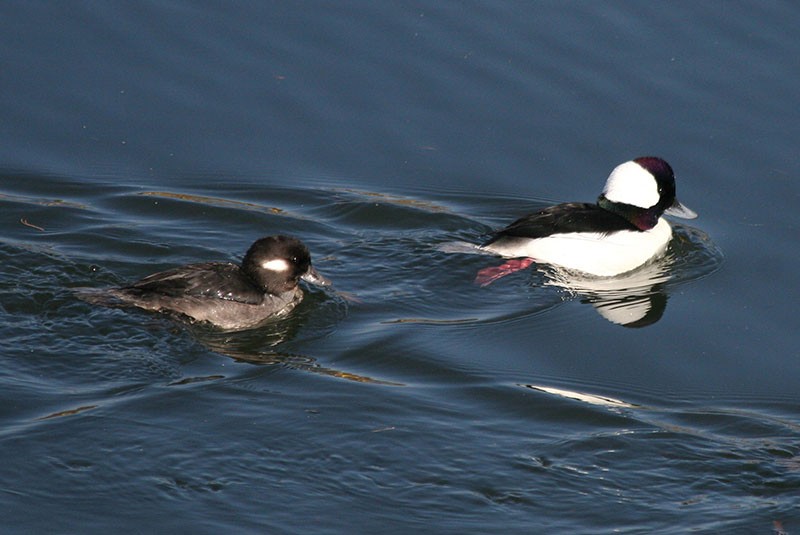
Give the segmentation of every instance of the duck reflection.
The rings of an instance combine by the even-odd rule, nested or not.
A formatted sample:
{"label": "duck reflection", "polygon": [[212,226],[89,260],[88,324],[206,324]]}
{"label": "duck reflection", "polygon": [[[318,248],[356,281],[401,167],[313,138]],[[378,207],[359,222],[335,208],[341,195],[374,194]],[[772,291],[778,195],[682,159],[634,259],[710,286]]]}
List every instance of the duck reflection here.
{"label": "duck reflection", "polygon": [[616,324],[633,328],[651,325],[659,321],[665,312],[669,294],[677,284],[705,276],[719,269],[723,260],[723,254],[704,231],[686,225],[674,225],[673,237],[665,254],[634,271],[614,277],[596,278],[557,269],[550,269],[544,272],[545,284],[558,287],[592,305],[602,317]]}
{"label": "duck reflection", "polygon": [[[280,350],[278,348],[295,337],[300,327],[304,322],[285,319],[263,324],[259,328],[245,331],[222,331],[201,325],[188,325],[197,340],[210,351],[237,361],[257,365],[268,365],[279,366],[357,382],[395,386],[402,386],[402,384],[374,378],[323,366],[314,357]],[[186,383],[186,378],[180,383]]]}
{"label": "duck reflection", "polygon": [[610,278],[593,278],[557,269],[544,271],[545,285],[561,288],[575,297],[579,297],[581,302],[591,304],[601,316],[612,323],[632,328],[638,328],[652,325],[661,319],[665,311],[668,298],[666,283],[671,277],[668,271],[669,263],[668,258],[662,258],[657,261],[628,274]]}
{"label": "duck reflection", "polygon": [[[674,257],[668,253],[648,264],[628,273],[611,277],[598,277],[543,264],[537,264],[532,258],[508,259],[501,265],[479,270],[474,280],[475,284],[485,288],[502,277],[534,266],[537,275],[535,284],[557,287],[567,292],[572,297],[580,298],[581,302],[591,304],[602,317],[615,324],[633,328],[651,325],[660,320],[664,313],[668,297],[665,284],[673,277],[670,273]],[[475,248],[462,242],[451,242],[439,248],[444,252],[475,253]]]}

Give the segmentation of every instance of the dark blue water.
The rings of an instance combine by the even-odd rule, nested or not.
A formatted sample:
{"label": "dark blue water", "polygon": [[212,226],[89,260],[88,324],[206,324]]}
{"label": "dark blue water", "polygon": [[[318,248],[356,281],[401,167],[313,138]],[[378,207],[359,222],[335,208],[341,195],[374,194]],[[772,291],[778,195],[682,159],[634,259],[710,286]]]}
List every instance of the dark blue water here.
{"label": "dark blue water", "polygon": [[[787,2],[756,6],[737,2],[576,4],[244,2],[222,4],[195,2],[6,2],[0,5],[0,201],[4,224],[0,247],[0,509],[3,532],[368,533],[800,533],[800,359],[797,311],[799,124],[797,101],[800,9]],[[472,278],[497,259],[444,251],[443,244],[471,241],[549,202],[595,199],[612,167],[631,157],[661,155],[675,167],[679,199],[701,214],[696,221],[677,223],[668,254],[638,277],[605,287],[570,284],[548,269],[526,269],[482,289]],[[139,312],[99,308],[76,299],[73,288],[114,286],[186,262],[238,259],[256,238],[274,233],[296,234],[310,247],[317,268],[335,282],[335,291],[312,289],[289,318],[250,332],[224,333]]]}

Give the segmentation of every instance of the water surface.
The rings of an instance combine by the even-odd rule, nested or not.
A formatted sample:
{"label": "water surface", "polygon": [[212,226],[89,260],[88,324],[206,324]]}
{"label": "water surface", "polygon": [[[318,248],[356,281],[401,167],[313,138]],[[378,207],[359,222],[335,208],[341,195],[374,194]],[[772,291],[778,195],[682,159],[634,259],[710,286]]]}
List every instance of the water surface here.
{"label": "water surface", "polygon": [[[252,3],[70,3],[9,2],[1,6],[0,205],[6,222],[0,245],[0,386],[0,450],[4,455],[0,501],[5,532],[396,533],[574,532],[579,533],[792,532],[800,530],[800,406],[796,301],[798,129],[796,102],[799,10],[786,3],[753,9],[740,3],[575,5]],[[481,288],[474,275],[498,259],[443,251],[442,244],[478,240],[519,216],[554,202],[594,200],[614,165],[649,153],[665,157],[676,170],[678,197],[701,217],[677,224],[667,255],[629,280],[607,285],[571,279],[549,268],[528,269]],[[140,312],[94,307],[75,298],[74,288],[118,285],[181,263],[239,259],[254,239],[277,232],[297,235],[310,247],[316,267],[336,284],[334,292],[313,288],[289,318],[254,331],[223,333]]]}

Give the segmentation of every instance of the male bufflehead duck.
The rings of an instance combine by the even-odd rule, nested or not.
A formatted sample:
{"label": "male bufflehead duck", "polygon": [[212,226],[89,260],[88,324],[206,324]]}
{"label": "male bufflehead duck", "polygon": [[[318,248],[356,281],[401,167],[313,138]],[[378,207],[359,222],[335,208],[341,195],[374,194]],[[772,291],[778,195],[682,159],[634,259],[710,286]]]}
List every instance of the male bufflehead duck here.
{"label": "male bufflehead duck", "polygon": [[519,258],[523,260],[509,262],[498,268],[488,268],[479,273],[477,281],[484,285],[510,272],[527,267],[534,262],[550,264],[596,276],[608,277],[631,271],[664,252],[672,234],[670,224],[660,216],[664,214],[690,219],[697,217],[696,213],[682,205],[675,197],[675,181],[673,171],[667,162],[657,157],[640,157],[617,166],[610,174],[596,204],[584,203],[566,203],[546,208],[517,220],[498,232],[478,249],[508,258]]}
{"label": "male bufflehead duck", "polygon": [[239,330],[257,326],[269,318],[287,314],[302,300],[303,292],[298,286],[299,279],[322,286],[331,284],[314,269],[308,249],[298,239],[285,236],[270,236],[258,240],[248,249],[240,267],[232,263],[212,262],[192,264],[153,274],[127,286],[99,291],[83,291],[78,294],[87,301],[108,306],[132,306],[151,311],[178,314],[197,322],[206,322],[226,330]]}

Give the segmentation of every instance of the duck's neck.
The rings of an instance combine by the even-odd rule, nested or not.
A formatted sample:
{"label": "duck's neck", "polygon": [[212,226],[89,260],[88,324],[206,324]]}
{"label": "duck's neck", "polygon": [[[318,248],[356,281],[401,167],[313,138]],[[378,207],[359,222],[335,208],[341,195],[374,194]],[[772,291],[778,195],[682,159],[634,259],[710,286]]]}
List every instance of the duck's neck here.
{"label": "duck's neck", "polygon": [[624,203],[613,202],[609,200],[602,194],[598,199],[597,204],[600,208],[613,213],[622,217],[628,221],[641,231],[646,231],[651,229],[657,225],[660,215],[656,207],[644,208]]}

